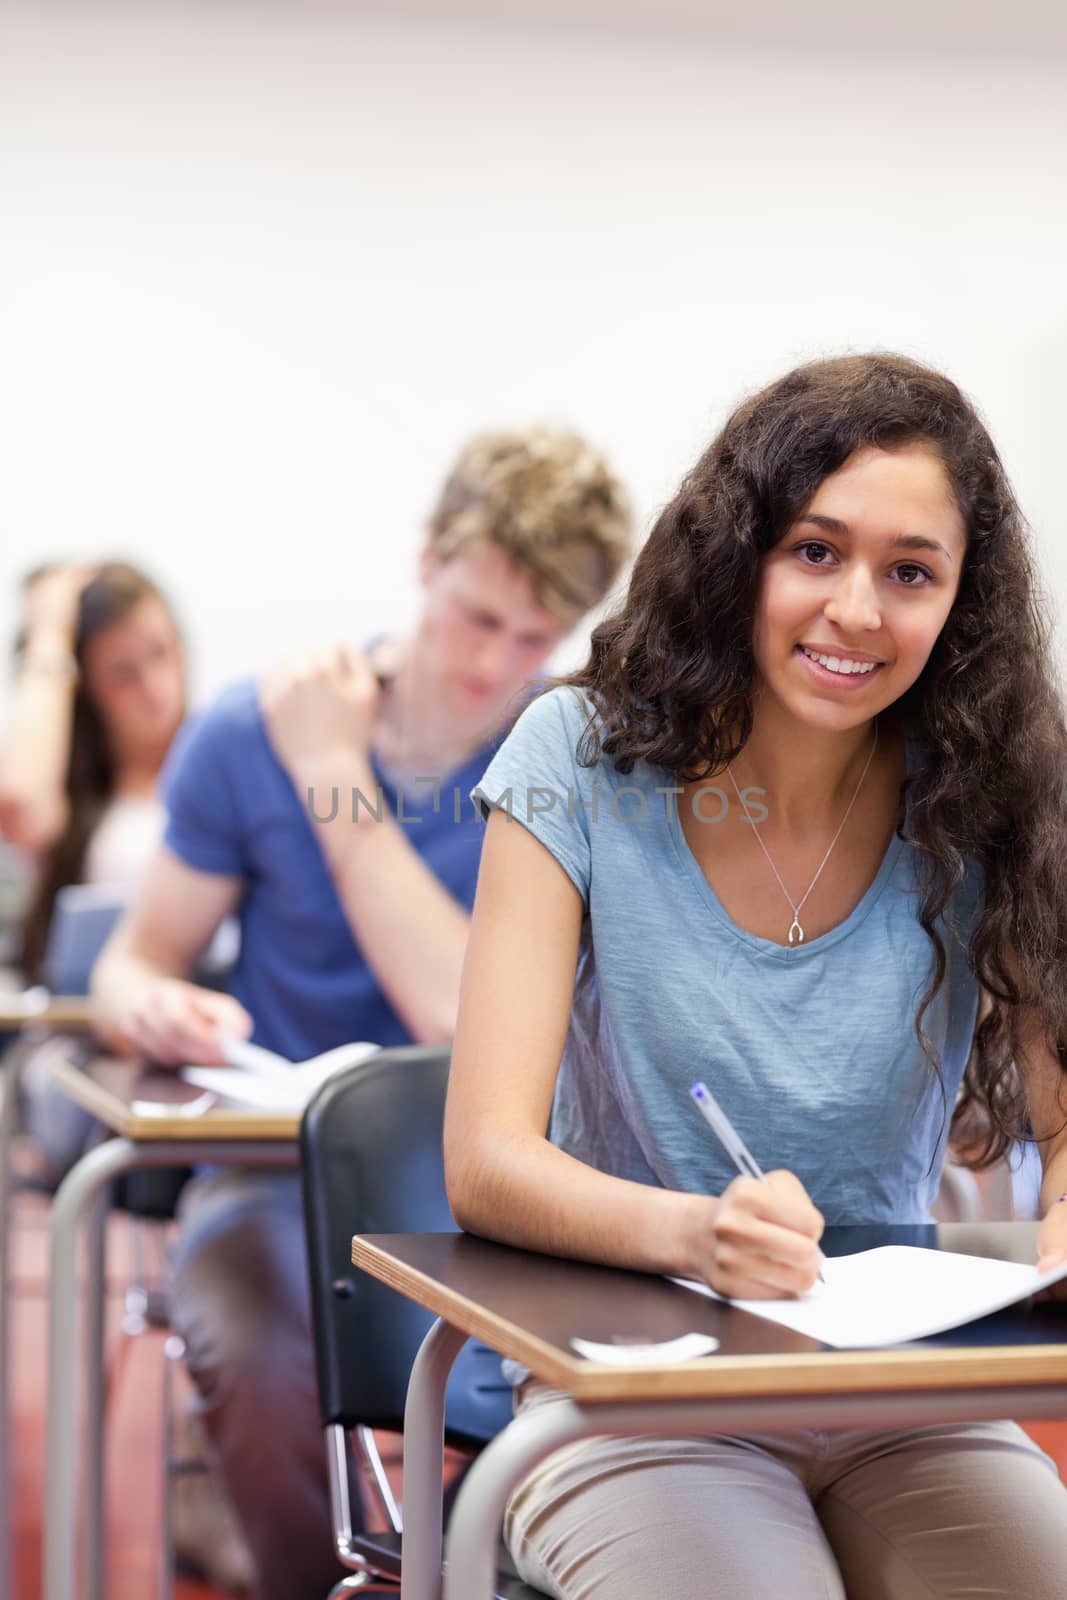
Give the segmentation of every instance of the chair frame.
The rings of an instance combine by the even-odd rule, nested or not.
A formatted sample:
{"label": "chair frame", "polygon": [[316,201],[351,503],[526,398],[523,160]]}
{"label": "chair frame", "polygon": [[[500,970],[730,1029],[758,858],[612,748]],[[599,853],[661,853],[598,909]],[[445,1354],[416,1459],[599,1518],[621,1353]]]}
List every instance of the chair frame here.
{"label": "chair frame", "polygon": [[[405,1377],[431,1316],[351,1267],[347,1250],[352,1232],[437,1231],[455,1226],[445,1198],[440,1123],[449,1056],[447,1047],[411,1047],[384,1050],[332,1076],[315,1094],[304,1113],[301,1131],[301,1164],[321,1419],[324,1431],[335,1555],[348,1574],[331,1592],[331,1600],[373,1582],[400,1583],[403,1515],[388,1482],[370,1423],[389,1429],[402,1427]],[[499,1358],[477,1344],[466,1344],[455,1369],[446,1441],[473,1454],[487,1442],[510,1414],[510,1392],[499,1371]],[[380,1534],[354,1531],[349,1456],[350,1439],[381,1502],[390,1531]],[[345,1352],[369,1323],[364,1361],[374,1361],[375,1341],[394,1358],[379,1371],[373,1401],[357,1366],[345,1372]],[[498,1594],[520,1600],[546,1600],[541,1592],[521,1584],[505,1565]],[[407,1088],[408,1128],[393,1128],[392,1096],[403,1097]],[[343,1243],[337,1238],[340,1207],[353,1207]],[[357,1138],[363,1137],[366,1164],[361,1163]],[[345,1143],[346,1118],[354,1130]],[[338,1310],[346,1303],[360,1314]],[[359,1415],[367,1407],[371,1421]]]}

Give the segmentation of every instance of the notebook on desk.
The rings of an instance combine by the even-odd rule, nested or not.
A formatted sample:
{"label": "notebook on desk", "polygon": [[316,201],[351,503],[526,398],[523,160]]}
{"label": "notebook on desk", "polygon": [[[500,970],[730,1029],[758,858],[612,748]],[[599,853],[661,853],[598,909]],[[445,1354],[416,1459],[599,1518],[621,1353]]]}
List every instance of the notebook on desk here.
{"label": "notebook on desk", "polygon": [[335,1073],[357,1064],[379,1050],[378,1044],[359,1041],[343,1045],[300,1063],[293,1063],[273,1053],[243,1041],[230,1041],[231,1064],[223,1066],[188,1065],[181,1069],[181,1076],[187,1081],[227,1099],[265,1110],[301,1112],[320,1085]]}
{"label": "notebook on desk", "polygon": [[[1019,1302],[1067,1277],[1067,1263],[1041,1274],[1035,1265],[893,1244],[855,1254],[826,1258],[823,1269],[824,1281],[799,1298],[775,1300],[732,1300],[728,1303],[837,1348],[869,1348],[909,1342],[958,1327]],[[705,1285],[686,1279],[672,1280],[712,1299],[724,1299]]]}

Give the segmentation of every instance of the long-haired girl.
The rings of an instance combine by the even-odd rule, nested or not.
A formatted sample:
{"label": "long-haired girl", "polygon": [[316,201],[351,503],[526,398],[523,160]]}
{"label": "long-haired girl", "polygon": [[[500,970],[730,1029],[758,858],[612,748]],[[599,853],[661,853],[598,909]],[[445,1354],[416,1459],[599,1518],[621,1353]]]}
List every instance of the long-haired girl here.
{"label": "long-haired girl", "polygon": [[[948,379],[907,359],[869,354],[798,368],[741,406],[682,484],[639,555],[625,605],[596,631],[585,669],[532,703],[491,765],[479,790],[489,817],[454,1055],[445,1143],[450,1199],[464,1227],[518,1245],[630,1268],[697,1277],[732,1297],[791,1296],[814,1283],[823,1223],[926,1221],[954,1115],[969,1117],[972,1150],[990,1160],[1021,1134],[1035,1138],[1044,1166],[1039,1254],[1049,1262],[1067,1252],[1067,984],[1067,743],[1022,520],[994,446],[970,403]],[[868,1432],[583,1441],[546,1460],[511,1497],[506,1532],[523,1575],[562,1600],[636,1600],[653,1580],[677,1599],[944,1600],[967,1592],[1020,1600],[1056,1600],[1067,1592],[1067,1496],[1050,1461],[1011,1423]],[[738,1179],[688,1102],[688,1085],[703,1077],[768,1176]],[[526,1379],[521,1406],[557,1405],[554,1392]]]}

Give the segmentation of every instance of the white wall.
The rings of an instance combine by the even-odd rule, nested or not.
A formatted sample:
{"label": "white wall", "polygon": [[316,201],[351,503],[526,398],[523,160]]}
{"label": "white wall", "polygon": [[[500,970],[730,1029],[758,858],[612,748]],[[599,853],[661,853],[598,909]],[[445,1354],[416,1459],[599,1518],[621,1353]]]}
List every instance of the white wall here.
{"label": "white wall", "polygon": [[1067,362],[1067,72],[1063,55],[896,53],[718,47],[713,38],[369,18],[356,7],[108,6],[89,0],[71,10],[38,1],[5,11],[0,93],[0,648],[13,631],[13,584],[27,566],[54,555],[130,554],[173,590],[194,646],[201,697],[290,642],[404,624],[413,603],[410,581],[421,522],[444,466],[465,432],[489,422],[546,419],[577,424],[610,451],[632,487],[644,523],[741,392],[810,354],[876,345],[901,349],[947,367],[984,407],[1035,529],[1057,611],[1067,611],[1065,511],[1058,488]]}

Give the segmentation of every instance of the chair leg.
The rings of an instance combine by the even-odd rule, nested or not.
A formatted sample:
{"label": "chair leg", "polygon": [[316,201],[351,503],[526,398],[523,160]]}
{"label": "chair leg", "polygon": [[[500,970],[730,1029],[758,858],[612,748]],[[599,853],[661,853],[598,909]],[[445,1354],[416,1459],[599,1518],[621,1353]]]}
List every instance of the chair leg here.
{"label": "chair leg", "polygon": [[[130,1277],[125,1294],[122,1332],[129,1337],[139,1336],[150,1327],[168,1328],[170,1324],[168,1296],[164,1285],[166,1277],[166,1252],[162,1244],[164,1224],[132,1214],[128,1218],[128,1234],[130,1254]],[[148,1259],[153,1241],[157,1244],[157,1260],[154,1270]]]}
{"label": "chair leg", "polygon": [[162,1495],[160,1541],[160,1563],[158,1579],[159,1600],[172,1600],[174,1567],[171,1496],[174,1437],[174,1366],[184,1353],[184,1344],[175,1334],[165,1341],[163,1354],[162,1393],[163,1420],[162,1427]]}
{"label": "chair leg", "polygon": [[10,1312],[13,1292],[11,1267],[12,1225],[12,1200],[14,1191],[13,1146],[19,1123],[19,1093],[25,1048],[19,1040],[5,1050],[0,1075],[0,1592],[15,1592],[12,1514],[13,1471],[11,1441],[11,1399],[12,1393]]}
{"label": "chair leg", "polygon": [[390,1581],[375,1577],[373,1573],[368,1571],[350,1574],[338,1582],[330,1592],[328,1600],[342,1600],[342,1597],[365,1587],[372,1582],[380,1583]]}
{"label": "chair leg", "polygon": [[402,1533],[402,1512],[389,1483],[372,1428],[360,1425],[355,1430],[357,1449],[368,1477],[372,1483],[382,1508],[394,1533]]}
{"label": "chair leg", "polygon": [[359,1548],[359,1540],[352,1529],[346,1430],[338,1422],[326,1426],[324,1437],[326,1452],[335,1553],[340,1563],[350,1569],[352,1578],[359,1580],[355,1587],[362,1587],[369,1582],[396,1583],[393,1574],[379,1569],[369,1555]]}

